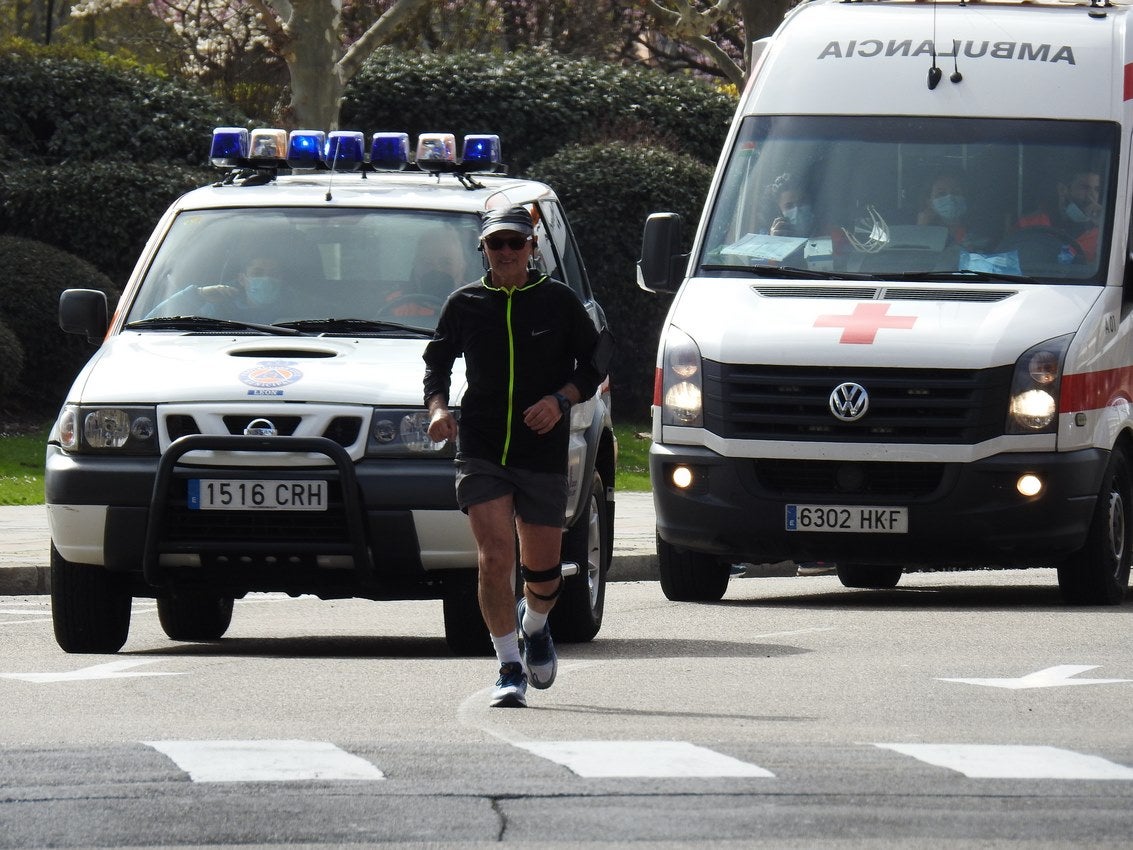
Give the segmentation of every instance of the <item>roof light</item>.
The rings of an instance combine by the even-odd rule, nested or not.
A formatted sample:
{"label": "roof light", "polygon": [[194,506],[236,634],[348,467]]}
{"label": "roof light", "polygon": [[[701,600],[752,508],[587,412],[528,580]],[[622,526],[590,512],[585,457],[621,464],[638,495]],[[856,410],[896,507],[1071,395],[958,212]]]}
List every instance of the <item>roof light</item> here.
{"label": "roof light", "polygon": [[287,163],[293,168],[316,168],[325,164],[325,157],[324,153],[326,137],[324,131],[310,130],[292,130],[289,135],[287,155]]}
{"label": "roof light", "polygon": [[385,170],[401,170],[407,165],[409,157],[409,138],[407,133],[401,132],[382,132],[373,134],[370,152],[370,162],[372,167]]}
{"label": "roof light", "polygon": [[242,160],[247,157],[249,146],[249,133],[247,129],[236,127],[218,127],[213,130],[212,141],[210,151],[210,161],[214,166],[225,167],[240,165]]}
{"label": "roof light", "polygon": [[466,170],[493,171],[501,161],[500,136],[492,134],[486,135],[465,135],[463,141],[462,162]]}
{"label": "roof light", "polygon": [[362,132],[356,131],[332,131],[327,138],[326,147],[326,157],[329,165],[336,170],[352,171],[361,167],[364,160],[364,136]]}
{"label": "roof light", "polygon": [[287,134],[284,130],[275,128],[256,128],[251,131],[249,147],[249,157],[255,159],[282,160],[286,157],[287,149]]}
{"label": "roof light", "polygon": [[422,133],[418,138],[416,157],[417,164],[420,169],[434,171],[450,171],[455,169],[455,136],[450,133]]}

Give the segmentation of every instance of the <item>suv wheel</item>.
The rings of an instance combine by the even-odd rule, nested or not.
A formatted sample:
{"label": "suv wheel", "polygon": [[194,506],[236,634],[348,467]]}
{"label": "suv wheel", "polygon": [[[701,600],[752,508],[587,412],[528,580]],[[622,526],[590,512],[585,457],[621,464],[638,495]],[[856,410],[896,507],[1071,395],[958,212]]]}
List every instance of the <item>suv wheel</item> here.
{"label": "suv wheel", "polygon": [[156,599],[160,623],[167,636],[172,640],[185,641],[208,641],[217,640],[225,634],[231,622],[234,603],[233,598],[202,592],[185,592]]}
{"label": "suv wheel", "polygon": [[592,640],[601,628],[611,545],[609,515],[603,480],[598,472],[594,472],[584,512],[564,535],[562,547],[562,561],[578,563],[579,574],[564,579],[562,592],[550,615],[552,634],[555,639],[564,642],[584,642]]}
{"label": "suv wheel", "polygon": [[51,600],[54,631],[58,645],[67,653],[116,653],[125,643],[129,632],[132,598],[123,578],[109,572],[102,566],[78,564],[65,560],[52,544],[51,549]]}

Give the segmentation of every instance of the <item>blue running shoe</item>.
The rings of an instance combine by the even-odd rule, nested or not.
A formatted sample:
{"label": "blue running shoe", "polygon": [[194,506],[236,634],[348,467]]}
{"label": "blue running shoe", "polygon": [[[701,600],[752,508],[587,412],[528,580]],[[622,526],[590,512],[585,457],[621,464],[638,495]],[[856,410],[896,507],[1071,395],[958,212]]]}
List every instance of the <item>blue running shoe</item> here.
{"label": "blue running shoe", "polygon": [[523,629],[522,623],[526,609],[526,598],[521,598],[517,605],[518,630],[521,638],[521,653],[530,683],[535,689],[547,689],[553,684],[557,673],[557,658],[548,623],[540,632],[529,635]]}
{"label": "blue running shoe", "polygon": [[499,678],[495,686],[489,703],[491,707],[526,707],[527,676],[524,674],[522,664],[515,662],[511,662],[501,665]]}

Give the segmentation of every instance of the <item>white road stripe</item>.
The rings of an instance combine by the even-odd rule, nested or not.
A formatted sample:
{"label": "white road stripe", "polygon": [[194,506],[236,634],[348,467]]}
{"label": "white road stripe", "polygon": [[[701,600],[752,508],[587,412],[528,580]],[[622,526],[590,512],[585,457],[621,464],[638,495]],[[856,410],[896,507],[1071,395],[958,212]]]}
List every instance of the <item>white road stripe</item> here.
{"label": "white road stripe", "polygon": [[167,756],[195,782],[271,782],[313,780],[382,780],[385,775],[370,762],[342,750],[328,742],[294,740],[175,741],[142,742]]}
{"label": "white road stripe", "polygon": [[907,755],[927,763],[957,771],[971,778],[1063,779],[1133,780],[1133,768],[1114,763],[1100,757],[1048,746],[1008,745],[916,744],[879,744],[875,746]]}
{"label": "white road stripe", "polygon": [[537,742],[531,741],[515,745],[562,765],[578,775],[588,778],[624,777],[678,778],[751,777],[774,778],[773,774],[762,768],[687,742],[677,741],[577,741]]}

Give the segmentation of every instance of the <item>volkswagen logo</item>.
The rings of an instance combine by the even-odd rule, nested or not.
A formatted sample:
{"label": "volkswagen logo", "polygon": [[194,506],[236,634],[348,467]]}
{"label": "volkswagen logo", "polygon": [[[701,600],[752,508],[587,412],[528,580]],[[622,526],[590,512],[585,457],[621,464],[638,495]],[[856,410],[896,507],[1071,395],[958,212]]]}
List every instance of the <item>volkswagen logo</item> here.
{"label": "volkswagen logo", "polygon": [[853,422],[862,418],[867,412],[869,405],[869,399],[867,391],[861,385],[851,382],[841,384],[834,388],[829,397],[829,408],[834,417],[844,422]]}

